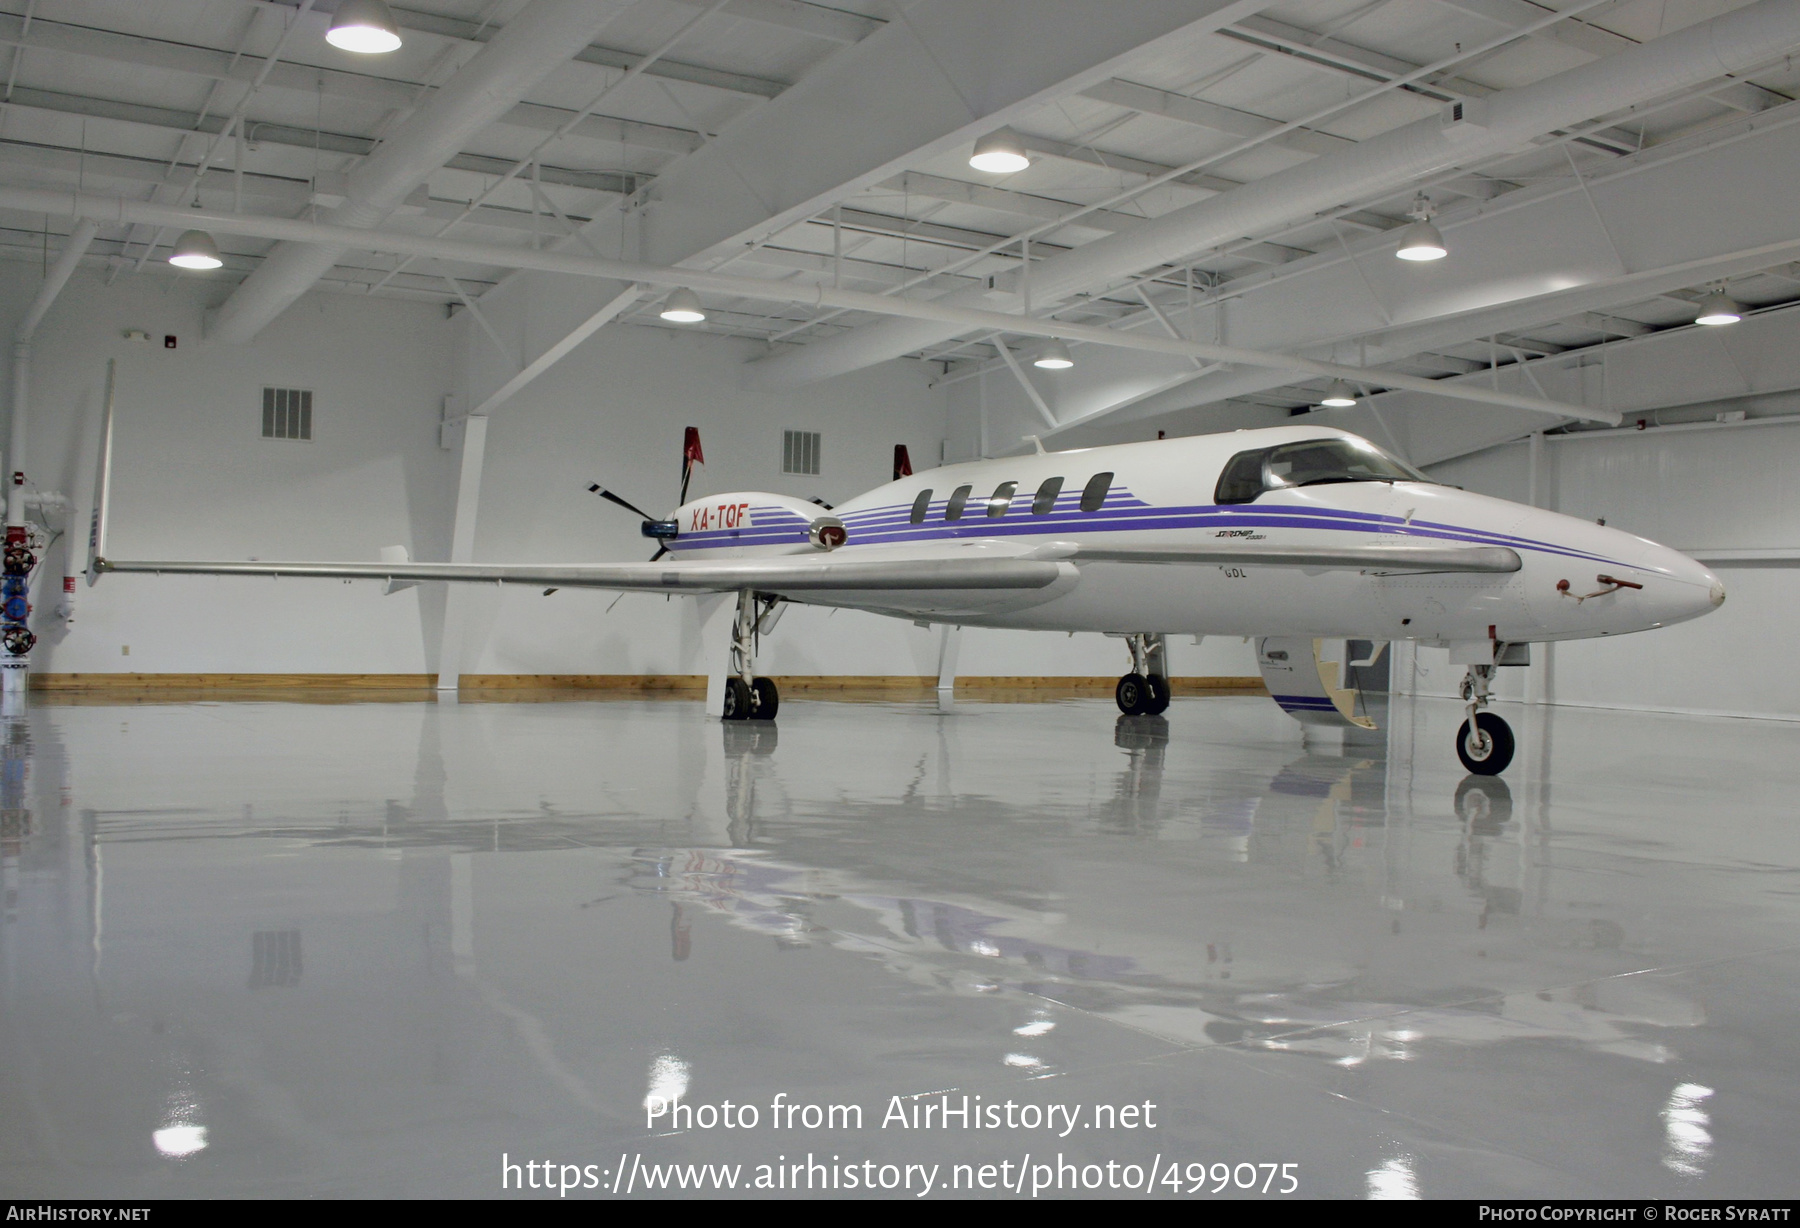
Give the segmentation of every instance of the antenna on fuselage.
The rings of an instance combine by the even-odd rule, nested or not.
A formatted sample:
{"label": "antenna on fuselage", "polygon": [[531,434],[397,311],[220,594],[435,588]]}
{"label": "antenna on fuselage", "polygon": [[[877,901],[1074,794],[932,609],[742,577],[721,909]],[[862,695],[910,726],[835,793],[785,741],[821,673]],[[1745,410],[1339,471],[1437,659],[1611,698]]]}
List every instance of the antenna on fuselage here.
{"label": "antenna on fuselage", "polygon": [[1021,440],[1031,443],[1036,454],[1046,454],[1047,450],[1043,445],[1040,436],[1033,434],[1023,435]]}

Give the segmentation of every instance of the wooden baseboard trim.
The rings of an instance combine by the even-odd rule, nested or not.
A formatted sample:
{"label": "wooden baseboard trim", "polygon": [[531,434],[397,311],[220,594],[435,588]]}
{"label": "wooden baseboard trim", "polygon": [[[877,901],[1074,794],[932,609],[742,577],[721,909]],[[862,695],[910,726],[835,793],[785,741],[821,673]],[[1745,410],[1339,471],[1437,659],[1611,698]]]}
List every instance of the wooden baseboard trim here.
{"label": "wooden baseboard trim", "polygon": [[435,685],[435,674],[251,674],[225,673],[31,673],[30,689],[46,691],[79,691],[104,690],[140,692],[154,690],[246,689],[263,690],[425,690]]}
{"label": "wooden baseboard trim", "polygon": [[[133,695],[179,693],[417,693],[435,689],[436,674],[72,673],[33,673],[29,683],[34,692]],[[462,675],[459,690],[489,693],[591,691],[596,693],[698,696],[704,694],[707,678],[702,675],[508,675]],[[936,689],[934,676],[778,675],[773,678],[784,695],[879,694],[921,694]],[[956,694],[967,696],[1023,693],[1110,696],[1117,680],[1110,676],[967,676],[956,679]],[[1176,696],[1226,693],[1267,694],[1260,677],[1197,676],[1171,678],[1171,689]]]}

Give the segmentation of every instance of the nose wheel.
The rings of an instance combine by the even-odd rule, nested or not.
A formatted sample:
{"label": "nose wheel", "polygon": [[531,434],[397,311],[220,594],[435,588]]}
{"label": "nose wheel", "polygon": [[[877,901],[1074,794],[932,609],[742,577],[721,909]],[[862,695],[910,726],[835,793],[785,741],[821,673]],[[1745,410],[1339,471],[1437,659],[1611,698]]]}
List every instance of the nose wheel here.
{"label": "nose wheel", "polygon": [[1470,665],[1462,690],[1468,715],[1456,734],[1456,749],[1459,760],[1470,774],[1491,776],[1499,774],[1511,763],[1515,750],[1515,740],[1509,725],[1498,714],[1484,710],[1489,701],[1495,665]]}
{"label": "nose wheel", "polygon": [[1132,670],[1120,678],[1115,688],[1115,701],[1124,715],[1159,715],[1168,709],[1172,694],[1166,674],[1165,639],[1161,634],[1132,634],[1124,637],[1132,657]]}

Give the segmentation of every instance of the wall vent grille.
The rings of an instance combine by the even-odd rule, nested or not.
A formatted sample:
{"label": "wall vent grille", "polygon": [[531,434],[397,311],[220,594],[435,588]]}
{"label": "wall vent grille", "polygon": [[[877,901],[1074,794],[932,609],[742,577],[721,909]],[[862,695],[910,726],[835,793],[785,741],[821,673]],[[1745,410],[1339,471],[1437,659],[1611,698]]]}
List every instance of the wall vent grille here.
{"label": "wall vent grille", "polygon": [[312,390],[265,387],[262,391],[262,438],[311,441],[312,437],[312,409],[313,395]]}
{"label": "wall vent grille", "polygon": [[821,433],[815,432],[785,430],[783,434],[783,472],[789,474],[820,475],[821,447]]}

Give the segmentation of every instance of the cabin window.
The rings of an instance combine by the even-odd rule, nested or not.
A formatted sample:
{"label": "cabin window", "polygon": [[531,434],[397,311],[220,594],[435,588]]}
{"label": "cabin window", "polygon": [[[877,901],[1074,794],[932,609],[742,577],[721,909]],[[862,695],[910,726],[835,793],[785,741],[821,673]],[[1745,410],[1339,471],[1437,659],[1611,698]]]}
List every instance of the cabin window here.
{"label": "cabin window", "polygon": [[1039,487],[1033,500],[1032,509],[1033,515],[1047,515],[1053,511],[1058,497],[1064,484],[1064,478],[1059,476],[1047,479]]}
{"label": "cabin window", "polygon": [[910,522],[914,524],[922,523],[925,519],[929,508],[933,492],[929,487],[919,492],[911,507]]}
{"label": "cabin window", "polygon": [[999,518],[1004,517],[1010,506],[1012,499],[1017,488],[1017,483],[1008,481],[1001,484],[996,488],[988,503],[987,514],[989,518]]}
{"label": "cabin window", "polygon": [[1094,475],[1085,485],[1080,501],[1080,507],[1083,512],[1094,512],[1101,508],[1109,491],[1115,474],[1109,471]]}
{"label": "cabin window", "polygon": [[954,490],[947,503],[945,511],[945,521],[956,521],[962,518],[964,510],[972,489],[971,485],[963,485]]}

